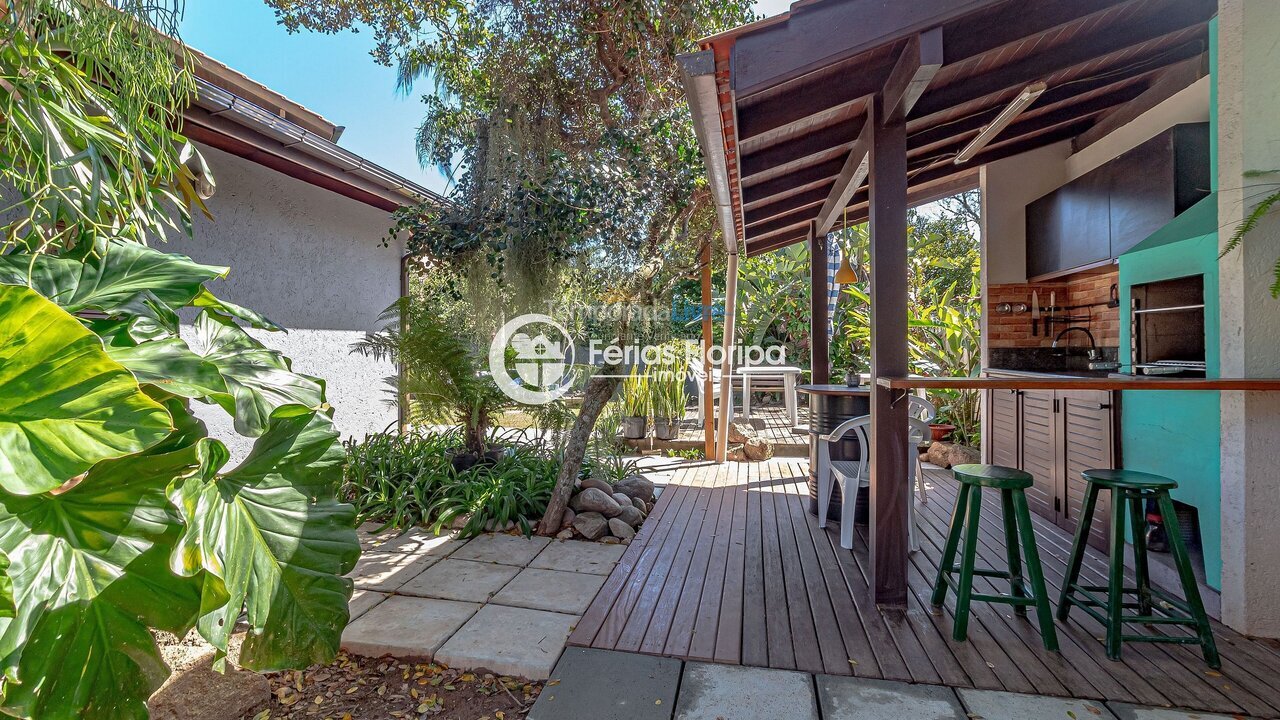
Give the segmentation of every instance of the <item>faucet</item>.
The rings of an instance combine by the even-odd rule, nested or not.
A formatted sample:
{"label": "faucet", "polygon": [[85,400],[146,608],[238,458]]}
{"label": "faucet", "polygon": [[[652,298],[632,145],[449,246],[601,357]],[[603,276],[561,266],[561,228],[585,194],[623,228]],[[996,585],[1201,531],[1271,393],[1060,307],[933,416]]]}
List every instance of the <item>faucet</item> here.
{"label": "faucet", "polygon": [[[1087,328],[1079,326],[1072,326],[1063,330],[1052,343],[1052,348],[1056,350],[1059,346],[1059,342],[1068,334],[1072,332],[1082,332],[1088,338],[1090,345],[1088,356],[1090,360],[1096,360],[1099,356],[1099,352],[1097,348],[1095,338]],[[1063,353],[1065,355],[1065,348]]]}

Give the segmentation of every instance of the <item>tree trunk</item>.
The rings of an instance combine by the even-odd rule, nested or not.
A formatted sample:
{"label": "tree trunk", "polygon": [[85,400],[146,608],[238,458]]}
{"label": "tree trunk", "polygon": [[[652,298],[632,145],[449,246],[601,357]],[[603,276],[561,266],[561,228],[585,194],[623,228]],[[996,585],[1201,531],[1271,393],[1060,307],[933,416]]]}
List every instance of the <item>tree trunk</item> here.
{"label": "tree trunk", "polygon": [[574,488],[597,420],[611,398],[619,382],[619,367],[610,365],[602,368],[601,373],[589,381],[578,416],[569,434],[563,455],[561,468],[547,508],[537,528],[537,534],[550,537],[559,532],[562,518]]}

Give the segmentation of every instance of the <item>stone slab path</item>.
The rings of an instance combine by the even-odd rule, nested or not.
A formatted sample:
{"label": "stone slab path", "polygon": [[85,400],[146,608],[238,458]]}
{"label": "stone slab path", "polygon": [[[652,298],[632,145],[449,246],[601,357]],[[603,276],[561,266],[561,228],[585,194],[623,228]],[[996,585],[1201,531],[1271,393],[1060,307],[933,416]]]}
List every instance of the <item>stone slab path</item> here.
{"label": "stone slab path", "polygon": [[1096,701],[972,689],[955,689],[943,686],[689,661],[611,650],[569,647],[551,673],[549,682],[528,716],[530,720],[768,720],[1025,720],[1037,719],[1088,720],[1231,720],[1232,716]]}
{"label": "stone slab path", "polygon": [[352,575],[356,588],[350,603],[352,621],[343,633],[343,648],[352,653],[375,657],[384,655],[438,661],[455,668],[488,670],[496,673],[535,679],[547,679],[560,656],[568,636],[624,552],[625,546],[487,534],[465,541],[416,529],[400,535],[393,531],[374,533],[376,527],[367,525],[359,531],[364,552]]}

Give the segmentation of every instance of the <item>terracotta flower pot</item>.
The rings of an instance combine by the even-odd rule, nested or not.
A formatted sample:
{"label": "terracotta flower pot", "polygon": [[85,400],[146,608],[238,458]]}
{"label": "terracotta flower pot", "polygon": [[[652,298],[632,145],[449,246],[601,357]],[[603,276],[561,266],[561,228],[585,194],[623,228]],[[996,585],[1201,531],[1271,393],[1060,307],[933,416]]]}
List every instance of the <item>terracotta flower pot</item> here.
{"label": "terracotta flower pot", "polygon": [[935,423],[931,423],[929,427],[931,431],[931,441],[938,442],[946,440],[949,435],[956,430],[956,426],[951,424]]}

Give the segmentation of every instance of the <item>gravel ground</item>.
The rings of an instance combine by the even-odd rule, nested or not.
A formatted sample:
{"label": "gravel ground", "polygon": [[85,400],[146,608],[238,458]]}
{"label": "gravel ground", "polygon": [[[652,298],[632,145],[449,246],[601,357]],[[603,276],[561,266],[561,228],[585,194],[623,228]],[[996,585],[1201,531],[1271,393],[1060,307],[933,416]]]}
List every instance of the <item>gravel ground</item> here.
{"label": "gravel ground", "polygon": [[372,658],[341,653],[333,663],[308,669],[267,674],[273,695],[268,709],[240,720],[298,719],[337,720],[420,720],[424,718],[439,720],[523,720],[542,689],[543,683],[476,672],[455,670],[433,663],[417,663],[390,657]]}

